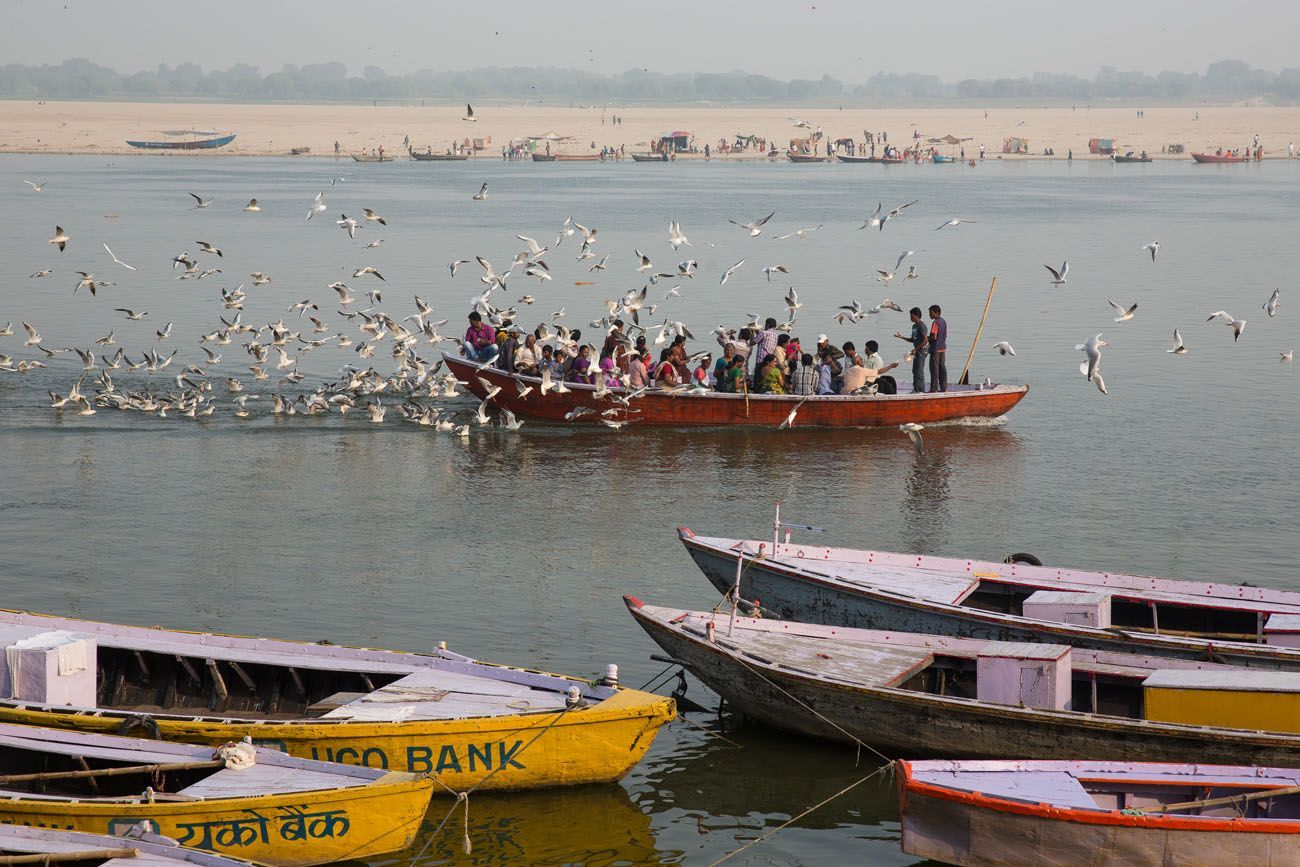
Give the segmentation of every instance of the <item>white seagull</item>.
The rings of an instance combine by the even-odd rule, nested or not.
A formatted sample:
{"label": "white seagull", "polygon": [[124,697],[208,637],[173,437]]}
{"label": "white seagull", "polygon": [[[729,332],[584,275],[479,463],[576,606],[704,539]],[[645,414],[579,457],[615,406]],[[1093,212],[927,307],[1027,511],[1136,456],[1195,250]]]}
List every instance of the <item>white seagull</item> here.
{"label": "white seagull", "polygon": [[1051,266],[1043,265],[1052,275],[1052,281],[1053,285],[1061,285],[1065,284],[1069,268],[1069,262],[1065,259],[1059,271]]}
{"label": "white seagull", "polygon": [[1271,319],[1276,315],[1280,302],[1280,290],[1275,288],[1263,308]]}
{"label": "white seagull", "polygon": [[106,243],[101,244],[111,257],[113,262],[127,269],[127,270],[136,271],[136,268],[118,259],[113,253]]}
{"label": "white seagull", "polygon": [[1234,330],[1234,342],[1238,341],[1247,323],[1245,319],[1236,319],[1225,311],[1221,310],[1212,314],[1207,318],[1207,322],[1219,319]]}
{"label": "white seagull", "polygon": [[924,453],[924,448],[920,432],[924,430],[924,426],[916,423],[906,423],[899,426],[899,430],[907,434],[918,454]]}
{"label": "white seagull", "polygon": [[725,284],[733,273],[745,263],[746,259],[743,258],[727,269],[722,276],[719,285]]}
{"label": "white seagull", "polygon": [[1150,253],[1151,259],[1154,263],[1156,259],[1158,251],[1160,247],[1160,241],[1153,241],[1143,246],[1142,250]]}
{"label": "white seagull", "polygon": [[994,347],[999,353],[1004,356],[1008,355],[1013,356],[1017,355],[1014,349],[1006,340],[995,344]]}
{"label": "white seagull", "polygon": [[964,223],[976,223],[977,221],[960,218],[953,218],[936,228],[936,231],[949,227],[956,227]]}
{"label": "white seagull", "polygon": [[65,249],[70,238],[64,231],[61,226],[56,226],[55,236],[49,240],[48,243],[56,245],[62,253]]}
{"label": "white seagull", "polygon": [[1189,351],[1185,345],[1179,329],[1174,329],[1174,347],[1166,351],[1168,353],[1181,355],[1185,354]]}
{"label": "white seagull", "polygon": [[1101,339],[1101,333],[1089,338],[1082,344],[1076,345],[1076,349],[1085,353],[1088,359],[1083,371],[1089,380],[1093,380],[1100,362],[1100,347],[1110,345],[1105,341]]}
{"label": "white seagull", "polygon": [[481,187],[478,193],[472,196],[472,200],[479,201],[487,200],[489,196],[487,192],[488,186],[488,182],[483,182]]}
{"label": "white seagull", "polygon": [[774,211],[767,216],[757,220],[743,223],[733,220],[729,220],[729,222],[747,230],[751,237],[756,237],[761,234],[762,228],[774,215]]}
{"label": "white seagull", "polygon": [[325,195],[323,191],[316,194],[313,204],[309,210],[306,219],[311,220],[315,213],[326,211]]}
{"label": "white seagull", "polygon": [[1116,313],[1117,317],[1114,321],[1116,324],[1128,321],[1132,319],[1139,304],[1135,303],[1126,308],[1107,298],[1107,303]]}
{"label": "white seagull", "polygon": [[32,188],[33,192],[42,192],[47,182],[42,182],[38,184],[30,180],[24,179],[24,183],[28,184]]}

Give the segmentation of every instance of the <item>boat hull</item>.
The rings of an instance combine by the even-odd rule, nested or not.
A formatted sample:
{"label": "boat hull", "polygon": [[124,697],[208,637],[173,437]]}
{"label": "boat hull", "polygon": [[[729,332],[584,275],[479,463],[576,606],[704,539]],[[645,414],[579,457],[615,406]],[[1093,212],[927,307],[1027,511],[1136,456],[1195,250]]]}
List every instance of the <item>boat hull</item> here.
{"label": "boat hull", "polygon": [[1221,155],[1201,153],[1192,153],[1191,156],[1194,161],[1198,163],[1244,163],[1249,161],[1249,157]]}
{"label": "boat hull", "polygon": [[[157,867],[161,865],[195,865],[199,867],[258,867],[250,861],[176,846],[173,841],[155,842],[142,839],[24,826],[6,825],[0,827],[0,850],[11,855],[25,854],[38,855],[82,855],[84,860],[102,864],[121,864],[138,863]],[[116,851],[128,850],[132,855],[121,854],[122,858],[133,857],[138,861],[105,861],[103,856],[95,856],[105,850]]]}
{"label": "boat hull", "polygon": [[195,150],[220,148],[235,140],[236,133],[223,136],[195,141],[146,141],[126,140],[127,144],[132,147],[142,149],[177,150]]}
{"label": "boat hull", "polygon": [[669,157],[665,154],[639,154],[635,153],[630,156],[634,162],[667,162]]}
{"label": "boat hull", "polygon": [[883,161],[882,158],[874,157],[868,157],[852,156],[844,154],[835,154],[836,158],[841,162],[854,164],[878,163]]}
{"label": "boat hull", "polygon": [[1137,157],[1113,156],[1112,158],[1113,162],[1125,164],[1132,163],[1151,163],[1153,160],[1149,157],[1145,158]]}
{"label": "boat hull", "polygon": [[[816,739],[852,743],[856,738],[892,757],[924,757],[1074,759],[1195,763],[1211,755],[1218,764],[1290,766],[1300,759],[1300,736],[1153,722],[1122,717],[1036,709],[823,678],[775,664],[762,667],[738,660],[725,648],[645,612],[638,600],[627,600],[632,616],[661,648],[727,701],[728,708],[760,724]],[[718,635],[725,635],[726,616],[719,616]]]}
{"label": "boat hull", "polygon": [[1217,867],[1280,867],[1300,862],[1300,829],[1294,821],[1250,822],[1209,818],[1133,815],[1118,811],[1089,811],[1064,809],[1046,804],[1007,801],[943,788],[912,779],[905,761],[899,778],[902,851],[908,854],[964,867],[1091,867],[1103,862],[1112,865],[1201,865]]}
{"label": "boat hull", "polygon": [[[794,407],[801,404],[793,427],[888,427],[910,422],[931,423],[970,417],[1000,417],[1015,407],[1028,394],[1028,386],[998,386],[988,389],[961,387],[943,394],[803,397],[795,395],[691,394],[672,394],[652,389],[634,401],[633,412],[621,413],[614,418],[638,426],[739,426],[778,427]],[[541,395],[539,379],[513,375],[492,367],[482,367],[460,356],[444,352],[443,357],[449,369],[481,400],[487,394],[479,378],[502,388],[492,402],[522,418],[561,422],[575,408],[595,410],[573,422],[596,425],[602,419],[601,412],[621,406],[597,395],[591,386],[568,384],[569,393]],[[515,382],[534,385],[530,394],[520,398]]]}
{"label": "boat hull", "polygon": [[396,159],[391,156],[386,156],[382,157],[359,154],[352,154],[351,156],[354,161],[360,163],[385,163],[392,162]]}
{"label": "boat hull", "polygon": [[810,163],[825,163],[830,161],[830,157],[802,154],[787,154],[788,160],[793,163],[799,164]]}
{"label": "boat hull", "polygon": [[[1300,671],[1300,653],[1291,648],[1238,642],[1201,640],[1043,621],[909,596],[906,583],[898,583],[897,593],[832,580],[833,567],[810,560],[810,570],[787,567],[774,561],[747,557],[741,591],[742,600],[759,600],[763,613],[777,618],[844,627],[902,631],[954,637],[1004,641],[1066,644],[1093,650],[1136,652],[1168,658],[1215,661],[1251,668]],[[736,555],[700,541],[689,530],[679,529],[679,538],[697,566],[720,593],[730,593],[735,581]]]}
{"label": "boat hull", "polygon": [[418,831],[429,803],[433,782],[406,774],[391,774],[392,782],[382,779],[368,786],[221,799],[146,803],[0,799],[0,822],[98,834],[119,834],[130,826],[148,820],[156,832],[174,838],[183,846],[252,860],[277,867],[323,864],[399,851],[408,847]]}
{"label": "boat hull", "polygon": [[467,160],[469,155],[461,153],[456,154],[438,153],[423,153],[412,151],[408,153],[412,160],[419,161],[463,161]]}
{"label": "boat hull", "polygon": [[[516,790],[617,781],[643,758],[660,727],[676,716],[673,700],[633,690],[623,690],[611,698],[577,712],[520,714],[507,716],[397,722],[286,722],[153,716],[160,740],[216,745],[251,737],[256,746],[275,749],[296,757],[415,773],[432,773],[448,787],[459,792],[482,784],[482,790]],[[49,708],[0,706],[0,721],[104,733],[115,733],[132,714],[105,710],[95,716]]]}

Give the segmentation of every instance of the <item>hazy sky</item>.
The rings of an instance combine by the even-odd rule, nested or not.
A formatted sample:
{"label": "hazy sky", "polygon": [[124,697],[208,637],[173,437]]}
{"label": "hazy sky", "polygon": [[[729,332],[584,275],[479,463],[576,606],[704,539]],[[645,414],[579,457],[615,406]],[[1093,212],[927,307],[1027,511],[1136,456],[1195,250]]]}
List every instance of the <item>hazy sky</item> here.
{"label": "hazy sky", "polygon": [[1300,65],[1300,6],[1290,0],[1258,0],[1250,3],[1150,0],[1116,4],[1038,0],[869,2],[865,0],[633,1],[445,0],[219,0],[202,3],[161,0],[5,0],[5,27],[0,36],[0,62],[53,63],[80,56],[126,72],[192,60],[208,70],[246,61],[269,73],[288,63],[343,61],[355,75],[370,63],[391,73],[490,66],[562,66],[613,74],[636,67],[662,72],[746,70],[784,79],[832,75],[848,83],[859,83],[878,71],[932,73],[947,81],[1052,72],[1092,76],[1103,65],[1152,73],[1165,69],[1202,72],[1210,62],[1233,57],[1272,71]]}

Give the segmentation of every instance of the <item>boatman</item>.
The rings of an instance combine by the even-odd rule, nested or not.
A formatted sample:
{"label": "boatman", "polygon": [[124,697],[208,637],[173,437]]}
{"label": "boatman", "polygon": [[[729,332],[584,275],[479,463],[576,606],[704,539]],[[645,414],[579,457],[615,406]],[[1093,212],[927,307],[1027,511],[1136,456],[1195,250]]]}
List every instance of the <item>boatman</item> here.
{"label": "boatman", "polygon": [[947,391],[946,350],[947,323],[941,316],[941,308],[938,304],[929,306],[929,313],[932,323],[929,334],[928,341],[930,376],[930,393]]}
{"label": "boatman", "polygon": [[925,366],[926,344],[928,337],[926,328],[924,324],[922,310],[918,307],[913,307],[909,312],[912,324],[910,335],[906,336],[899,332],[895,332],[895,337],[909,342],[912,346],[912,385],[913,393],[920,394],[925,392]]}

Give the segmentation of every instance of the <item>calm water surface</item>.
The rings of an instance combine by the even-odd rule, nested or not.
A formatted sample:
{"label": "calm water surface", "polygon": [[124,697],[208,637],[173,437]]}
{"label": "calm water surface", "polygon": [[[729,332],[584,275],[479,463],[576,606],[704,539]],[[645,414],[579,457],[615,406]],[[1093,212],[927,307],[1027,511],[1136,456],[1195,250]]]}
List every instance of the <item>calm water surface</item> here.
{"label": "calm water surface", "polygon": [[[537,296],[520,318],[528,327],[562,307],[584,332],[608,299],[639,285],[634,247],[666,267],[681,259],[665,244],[667,222],[680,219],[702,266],[658,315],[688,321],[704,349],[715,324],[738,325],[747,313],[780,316],[783,290],[794,284],[804,302],[798,336],[881,341],[886,359],[898,358],[899,313],[842,329],[829,316],[850,299],[944,305],[956,378],[993,276],[1000,280],[973,375],[1032,384],[1031,396],[1002,423],[930,428],[922,457],[898,431],[606,431],[527,425],[517,434],[478,429],[467,443],[392,419],[272,417],[263,401],[247,423],[219,414],[200,422],[102,410],[90,418],[50,411],[46,391],[67,391],[80,366],[63,354],[31,375],[0,374],[0,543],[5,557],[5,606],[131,622],[423,650],[440,640],[477,657],[593,676],[615,661],[634,687],[657,673],[653,646],[622,609],[622,593],[669,605],[711,607],[717,600],[672,536],[677,524],[714,534],[765,534],[777,499],[789,520],[825,526],[827,543],[1000,559],[1010,551],[1034,551],[1047,563],[1295,588],[1299,408],[1294,367],[1277,359],[1293,342],[1300,164],[1225,166],[1032,163],[904,167],[693,163],[600,165],[337,163],[316,160],[0,157],[0,198],[13,218],[0,238],[0,320],[37,324],[48,347],[85,346],[112,330],[130,357],[151,346],[181,350],[172,369],[203,360],[196,338],[219,325],[219,291],[264,270],[275,282],[249,290],[245,322],[289,319],[288,305],[310,297],[334,330],[351,332],[325,286],[367,263],[384,272],[382,308],[400,319],[424,296],[457,328],[480,285],[472,262],[452,281],[444,263],[482,254],[504,269],[525,234],[549,244],[566,215],[600,229],[597,250],[611,259],[593,287],[572,237],[551,256],[553,283],[511,278],[509,297]],[[679,721],[663,732],[646,761],[621,784],[567,792],[472,798],[472,857],[459,854],[459,830],[429,836],[446,806],[436,802],[417,848],[383,863],[564,864],[709,863],[867,773],[852,752],[725,722],[732,745]],[[897,849],[896,805],[887,782],[861,787],[735,859],[735,864],[910,863]],[[223,248],[221,276],[176,282],[168,260],[199,238]],[[1079,376],[1075,344],[1102,331],[1107,397]],[[304,357],[305,387],[333,378],[355,355],[330,347]],[[908,248],[920,279],[884,287],[866,278]],[[350,241],[331,221],[365,205],[388,217]],[[856,230],[864,213],[917,199],[919,203],[882,232]],[[1205,317],[1220,308],[1251,321],[1240,342]],[[772,232],[753,240],[728,223],[773,211]],[[248,358],[231,343],[215,375],[242,375]],[[78,269],[121,284],[73,296]],[[1071,259],[1069,284],[1052,288],[1041,264]],[[1140,305],[1133,322],[1114,325],[1105,298]],[[21,329],[0,341],[0,353],[29,359]],[[56,222],[74,237],[63,255],[46,243]],[[1182,358],[1164,353],[1177,326],[1192,351]],[[331,207],[308,224],[303,216],[320,188]],[[1277,319],[1259,309],[1275,285],[1284,293]],[[758,269],[781,262],[793,273],[769,285]],[[719,273],[744,256],[748,264],[721,290]],[[126,322],[112,307],[148,309],[145,322]],[[140,270],[130,273],[109,262],[100,242]],[[209,209],[191,211],[188,191],[217,199]],[[979,223],[936,232],[933,227],[956,215]],[[805,241],[770,236],[821,224]],[[27,194],[22,178],[51,181],[43,194]],[[1154,265],[1139,248],[1157,238],[1163,247]],[[1019,355],[1003,359],[989,348],[1005,338]],[[468,198],[485,179],[493,197],[482,204]],[[153,332],[170,320],[175,335],[159,346]],[[695,713],[691,722],[719,731],[716,717]],[[693,682],[689,695],[712,707],[707,691]],[[119,373],[118,384],[136,388],[144,379]],[[255,195],[263,213],[239,211]]]}

